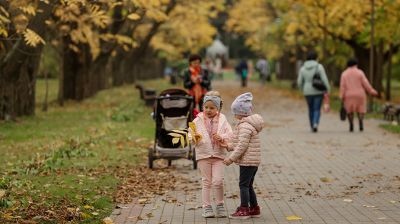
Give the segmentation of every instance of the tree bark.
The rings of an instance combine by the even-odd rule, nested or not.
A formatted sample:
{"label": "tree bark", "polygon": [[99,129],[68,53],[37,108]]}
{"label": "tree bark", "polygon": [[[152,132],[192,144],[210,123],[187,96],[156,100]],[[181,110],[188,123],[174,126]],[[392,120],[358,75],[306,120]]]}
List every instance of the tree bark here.
{"label": "tree bark", "polygon": [[63,60],[63,73],[62,78],[63,88],[59,90],[62,91],[62,100],[82,100],[93,95],[97,92],[96,85],[96,81],[95,77],[91,77],[88,69],[91,64],[91,56],[87,45],[81,45],[80,47],[81,51],[79,53],[75,52],[68,47],[68,40],[64,44],[64,48],[62,60]]}
{"label": "tree bark", "polygon": [[384,45],[382,39],[377,46],[376,55],[376,59],[374,62],[374,68],[376,67],[375,72],[374,70],[373,85],[378,93],[378,97],[380,98],[383,91],[383,84],[384,64]]}
{"label": "tree bark", "polygon": [[[86,45],[80,45],[80,53],[74,52],[68,47],[70,40],[68,39],[64,39],[63,62],[63,73],[61,82],[63,86],[59,89],[60,103],[65,99],[77,100],[81,100],[94,95],[99,91],[109,87],[109,80],[111,77],[108,70],[108,66],[111,55],[117,44],[115,43],[110,43],[102,42],[102,49],[99,56],[94,60],[91,59],[90,48]],[[109,28],[111,33],[114,34],[118,33],[125,23],[122,13],[122,6],[115,6],[113,17],[113,22]],[[105,29],[99,32],[109,32]]]}
{"label": "tree bark", "polygon": [[280,66],[278,79],[283,80],[296,80],[297,75],[296,62],[291,60],[291,57],[295,57],[286,51],[283,56],[281,58],[279,62],[281,62],[279,64]]}
{"label": "tree bark", "polygon": [[[159,29],[164,22],[154,21],[149,31],[145,37],[140,41],[140,46],[131,52],[127,53],[123,51],[119,51],[117,55],[114,59],[112,63],[113,80],[112,82],[113,86],[117,86],[121,85],[125,83],[133,83],[136,81],[137,77],[136,71],[142,67],[143,59],[151,53],[148,52],[151,40],[157,33]],[[175,0],[171,0],[166,7],[165,14],[169,15],[171,11],[175,8],[177,1]]]}
{"label": "tree bark", "polygon": [[391,43],[389,47],[388,62],[387,70],[386,83],[386,91],[385,96],[387,101],[390,101],[391,99],[391,85],[392,67],[392,50],[393,46]]}
{"label": "tree bark", "polygon": [[[0,62],[0,119],[14,119],[18,116],[29,115],[33,115],[35,111],[35,93],[36,77],[40,61],[40,57],[43,46],[39,45],[35,47],[28,46],[22,38],[14,42],[8,41],[13,47]],[[38,6],[37,15],[31,19],[28,28],[32,30],[42,37],[45,35],[45,20],[49,18],[51,14],[51,5],[47,4],[42,1],[40,1]]]}

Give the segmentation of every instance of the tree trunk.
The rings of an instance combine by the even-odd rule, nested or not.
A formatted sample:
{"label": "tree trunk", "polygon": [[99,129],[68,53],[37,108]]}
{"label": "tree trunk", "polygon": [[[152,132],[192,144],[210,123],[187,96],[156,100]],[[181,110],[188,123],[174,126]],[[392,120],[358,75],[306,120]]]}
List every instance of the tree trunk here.
{"label": "tree trunk", "polygon": [[[135,49],[131,52],[127,53],[123,51],[119,51],[117,55],[114,59],[112,63],[113,81],[112,80],[113,86],[117,86],[121,85],[125,83],[134,83],[136,80],[138,75],[136,71],[140,68],[144,66],[141,62],[147,55],[151,54],[151,50],[149,50],[150,43],[152,39],[157,33],[159,29],[164,22],[162,21],[154,21],[151,25],[151,27],[149,31],[146,35],[140,42],[139,47]],[[165,14],[168,15],[175,7],[178,1],[174,0],[170,0],[165,10]]]}
{"label": "tree trunk", "polygon": [[388,60],[387,74],[386,79],[386,90],[385,97],[386,95],[386,100],[389,101],[391,100],[391,85],[392,67],[392,52],[393,46],[391,43],[389,47]]}
{"label": "tree trunk", "polygon": [[[0,62],[0,119],[14,119],[18,116],[29,115],[33,115],[35,111],[35,93],[36,75],[38,71],[42,49],[42,44],[34,47],[27,46],[23,39],[20,39],[11,44],[14,46]],[[29,23],[28,28],[34,31],[39,35],[43,37],[45,34],[45,20],[49,18],[51,14],[51,6],[40,0],[37,12],[39,12]],[[10,42],[13,40],[7,40]]]}
{"label": "tree trunk", "polygon": [[78,53],[75,52],[68,47],[68,44],[64,43],[64,48],[62,60],[63,60],[63,72],[62,79],[63,87],[60,89],[63,100],[67,99],[76,100],[80,101],[95,94],[97,91],[96,86],[96,82],[95,77],[91,77],[91,72],[90,74],[88,68],[91,64],[91,57],[89,51],[88,46],[84,45],[80,46],[81,51]]}
{"label": "tree trunk", "polygon": [[128,73],[129,69],[127,72],[125,69],[125,65],[124,61],[129,60],[131,59],[129,58],[128,58],[126,54],[120,53],[118,53],[113,59],[111,63],[112,69],[112,85],[115,86],[119,86],[123,85],[126,81],[126,77]]}
{"label": "tree trunk", "polygon": [[378,47],[377,45],[377,50],[376,54],[377,56],[375,61],[374,62],[374,68],[376,67],[374,74],[373,85],[379,94],[378,97],[381,97],[381,93],[383,92],[383,83],[382,83],[384,75],[384,48],[383,41],[380,41]]}
{"label": "tree trunk", "polygon": [[91,65],[89,69],[89,75],[92,79],[94,81],[92,84],[92,88],[96,90],[96,92],[107,88],[110,86],[109,81],[110,76],[109,74],[108,67],[110,55],[111,53],[109,54],[101,54]]}
{"label": "tree trunk", "polygon": [[45,78],[44,76],[45,82],[45,95],[42,106],[42,111],[47,112],[48,108],[48,93],[49,89],[48,80],[48,73],[46,70],[44,74]]}
{"label": "tree trunk", "polygon": [[[35,92],[36,76],[40,60],[39,56],[32,56],[13,63],[20,65],[17,67],[5,65],[5,66],[1,68],[0,79],[0,119],[14,119],[18,116],[29,115],[33,115],[35,108]],[[36,49],[36,53],[40,54],[41,48]],[[6,64],[12,63],[11,61]]]}
{"label": "tree trunk", "polygon": [[282,80],[296,80],[297,75],[297,71],[296,71],[298,66],[296,66],[296,62],[290,59],[294,57],[289,53],[287,52],[281,57],[279,65],[280,65],[279,74],[278,78]]}

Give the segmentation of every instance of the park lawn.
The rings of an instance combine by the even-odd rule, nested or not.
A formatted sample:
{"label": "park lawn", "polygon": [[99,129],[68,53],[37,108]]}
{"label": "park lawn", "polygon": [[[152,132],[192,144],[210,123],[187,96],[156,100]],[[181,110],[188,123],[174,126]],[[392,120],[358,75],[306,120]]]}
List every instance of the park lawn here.
{"label": "park lawn", "polygon": [[[50,90],[48,99],[50,103],[49,110],[45,112],[40,111],[44,95],[44,80],[37,80],[37,108],[35,116],[19,118],[16,122],[0,122],[0,129],[0,191],[0,223],[28,219],[32,219],[39,223],[58,223],[70,220],[74,223],[100,223],[102,219],[111,213],[115,203],[115,193],[118,185],[122,180],[114,174],[119,173],[121,169],[130,169],[139,165],[143,166],[147,153],[147,148],[152,145],[155,125],[150,115],[152,108],[145,107],[144,102],[140,99],[138,90],[132,85],[127,85],[102,91],[95,96],[82,102],[66,102],[62,108],[56,104],[58,81],[50,80],[49,84]],[[171,86],[164,80],[143,81],[145,86],[155,88],[159,91]]]}

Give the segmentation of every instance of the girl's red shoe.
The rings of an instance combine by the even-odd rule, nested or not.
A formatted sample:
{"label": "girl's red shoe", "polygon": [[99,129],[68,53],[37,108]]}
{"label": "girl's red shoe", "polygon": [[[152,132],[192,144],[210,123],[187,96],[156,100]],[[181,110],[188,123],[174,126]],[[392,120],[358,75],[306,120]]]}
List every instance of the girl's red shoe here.
{"label": "girl's red shoe", "polygon": [[231,214],[229,217],[229,218],[234,219],[246,219],[250,218],[249,209],[248,207],[238,207],[235,213]]}
{"label": "girl's red shoe", "polygon": [[252,218],[256,218],[261,217],[261,215],[260,210],[261,210],[259,206],[257,205],[258,206],[250,207],[249,210],[249,214]]}

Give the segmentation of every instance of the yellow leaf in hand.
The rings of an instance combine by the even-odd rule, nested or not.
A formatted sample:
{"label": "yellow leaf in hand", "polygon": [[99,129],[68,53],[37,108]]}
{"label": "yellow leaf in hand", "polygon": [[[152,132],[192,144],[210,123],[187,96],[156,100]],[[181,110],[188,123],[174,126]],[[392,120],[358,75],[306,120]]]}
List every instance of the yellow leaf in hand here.
{"label": "yellow leaf in hand", "polygon": [[192,132],[197,133],[196,126],[194,122],[189,122],[189,127],[194,131]]}

